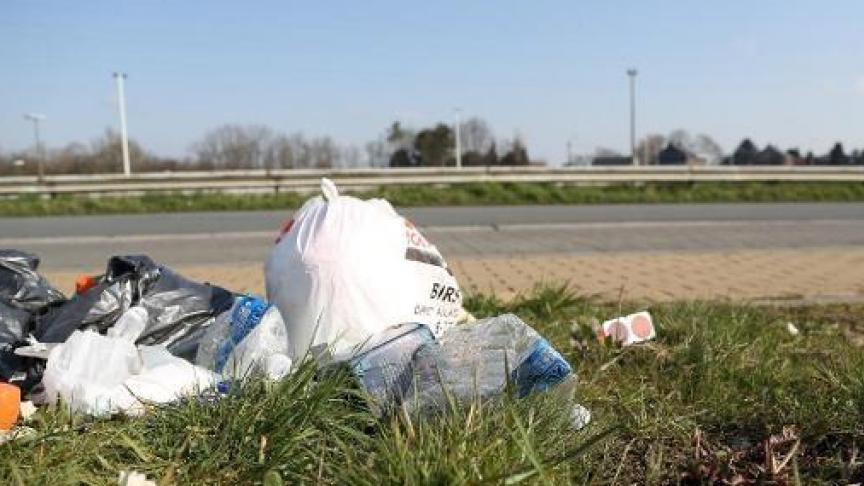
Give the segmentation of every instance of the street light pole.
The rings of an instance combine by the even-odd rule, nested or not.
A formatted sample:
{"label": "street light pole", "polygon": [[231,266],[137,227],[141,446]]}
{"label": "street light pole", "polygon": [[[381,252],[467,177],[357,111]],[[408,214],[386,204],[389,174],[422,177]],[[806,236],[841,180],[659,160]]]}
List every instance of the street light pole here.
{"label": "street light pole", "polygon": [[455,154],[456,168],[461,170],[462,164],[461,134],[461,121],[462,123],[461,114],[461,108],[455,108],[456,115],[455,128]]}
{"label": "street light pole", "polygon": [[627,69],[627,74],[629,77],[630,103],[630,136],[631,158],[633,165],[638,165],[638,161],[636,157],[636,138],[635,133],[636,129],[635,114],[636,107],[635,94],[635,79],[638,73],[635,68]]}
{"label": "street light pole", "polygon": [[121,72],[112,73],[116,81],[117,89],[119,111],[121,127],[121,146],[123,162],[123,167],[124,175],[128,177],[131,175],[131,167],[128,143],[128,139],[125,104],[124,81],[127,75]]}
{"label": "street light pole", "polygon": [[33,122],[35,142],[35,149],[37,164],[37,170],[38,180],[41,182],[44,178],[44,151],[41,144],[39,128],[39,122],[46,119],[44,115],[32,113],[24,114],[24,118]]}

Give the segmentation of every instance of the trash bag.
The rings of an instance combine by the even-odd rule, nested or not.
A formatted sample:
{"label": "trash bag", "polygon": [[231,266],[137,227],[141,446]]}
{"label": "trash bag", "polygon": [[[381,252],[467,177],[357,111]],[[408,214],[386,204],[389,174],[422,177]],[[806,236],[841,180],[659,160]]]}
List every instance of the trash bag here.
{"label": "trash bag", "polygon": [[66,299],[63,294],[48,283],[46,279],[36,272],[40,262],[37,256],[22,251],[6,249],[0,251],[0,299],[14,307],[32,312],[37,312],[47,307],[65,302]]}
{"label": "trash bag", "polygon": [[200,338],[214,318],[231,307],[234,297],[232,293],[219,287],[190,281],[166,267],[157,264],[147,256],[115,256],[109,260],[105,275],[95,286],[80,294],[39,321],[34,335],[41,342],[64,342],[75,330],[90,329],[105,333],[131,306],[139,306],[146,310],[147,325],[135,343],[147,345],[161,344],[166,346],[171,353],[189,360],[194,360]]}
{"label": "trash bag", "polygon": [[66,301],[64,295],[53,287],[46,279],[37,273],[39,257],[19,250],[3,249],[0,253],[0,380],[9,381],[16,373],[23,372],[26,368],[26,360],[13,354],[14,349],[24,343],[26,338],[31,331],[33,320],[53,307],[61,304]]}
{"label": "trash bag", "polygon": [[183,397],[196,395],[216,385],[217,379],[213,373],[172,355],[162,346],[136,346],[127,339],[102,335],[89,331],[74,331],[67,341],[53,349],[49,354],[42,382],[44,390],[38,401],[55,404],[60,398],[73,411],[99,416],[121,412],[132,415],[143,413],[145,405],[152,403],[168,403]]}
{"label": "trash bag", "polygon": [[29,329],[31,314],[27,311],[12,307],[0,300],[0,381],[9,381],[16,372],[22,371],[26,368],[25,359],[13,354],[14,349],[23,344]]}
{"label": "trash bag", "polygon": [[457,322],[464,313],[459,286],[436,247],[427,241],[414,225],[399,215],[385,199],[364,200],[340,195],[332,181],[322,179],[322,197],[316,197],[306,202],[288,223],[268,259],[265,268],[267,297],[280,311],[285,321],[294,362],[302,360],[309,349],[324,345],[337,354],[353,348],[375,334],[400,323],[411,322],[426,324],[436,336]]}

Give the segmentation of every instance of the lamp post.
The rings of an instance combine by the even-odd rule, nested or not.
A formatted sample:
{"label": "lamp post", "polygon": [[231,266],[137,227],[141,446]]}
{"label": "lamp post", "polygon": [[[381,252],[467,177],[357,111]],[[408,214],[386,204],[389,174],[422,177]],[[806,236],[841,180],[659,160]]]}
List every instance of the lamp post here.
{"label": "lamp post", "polygon": [[636,107],[635,94],[635,80],[638,72],[635,68],[627,69],[627,74],[629,77],[630,105],[630,136],[631,158],[633,164],[638,166],[638,161],[636,157],[636,138],[635,133],[636,129],[635,114]]}
{"label": "lamp post", "polygon": [[34,127],[35,147],[35,152],[37,163],[37,175],[40,182],[44,180],[44,151],[40,139],[39,122],[47,119],[45,115],[33,113],[24,114],[24,118],[32,122]]}
{"label": "lamp post", "polygon": [[455,108],[456,117],[455,124],[455,160],[457,169],[462,169],[462,157],[461,138],[461,134],[462,112],[461,108]]}
{"label": "lamp post", "polygon": [[124,72],[114,72],[113,76],[116,82],[121,129],[121,145],[124,175],[128,177],[131,175],[131,167],[128,143],[128,138],[125,103],[124,81],[127,76]]}

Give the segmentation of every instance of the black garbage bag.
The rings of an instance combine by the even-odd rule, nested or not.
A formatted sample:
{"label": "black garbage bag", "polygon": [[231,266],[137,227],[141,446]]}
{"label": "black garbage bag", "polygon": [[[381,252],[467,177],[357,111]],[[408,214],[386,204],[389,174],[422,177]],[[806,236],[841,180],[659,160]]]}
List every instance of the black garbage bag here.
{"label": "black garbage bag", "polygon": [[19,372],[23,372],[27,366],[24,359],[14,355],[14,349],[23,344],[30,333],[34,321],[52,308],[65,302],[66,298],[43,277],[37,273],[39,257],[22,251],[7,249],[0,249],[0,380],[7,381]]}
{"label": "black garbage bag", "polygon": [[31,313],[25,310],[14,308],[0,299],[0,381],[8,381],[18,372],[24,371],[26,367],[24,360],[14,354],[14,349],[24,343],[30,327],[31,319]]}
{"label": "black garbage bag", "polygon": [[36,272],[40,262],[37,256],[17,250],[2,249],[0,253],[0,300],[16,308],[34,312],[38,312],[50,306],[62,303],[66,300],[63,294],[48,283],[46,279]]}
{"label": "black garbage bag", "polygon": [[34,335],[40,342],[63,342],[77,329],[91,329],[103,332],[112,327],[119,317],[133,305],[143,306],[148,312],[149,318],[144,331],[135,344],[164,344],[172,354],[191,360],[195,357],[200,339],[213,318],[230,308],[233,303],[234,294],[220,287],[190,281],[166,267],[159,265],[147,256],[115,256],[110,259],[105,274],[96,285],[82,294],[78,295],[40,320]]}

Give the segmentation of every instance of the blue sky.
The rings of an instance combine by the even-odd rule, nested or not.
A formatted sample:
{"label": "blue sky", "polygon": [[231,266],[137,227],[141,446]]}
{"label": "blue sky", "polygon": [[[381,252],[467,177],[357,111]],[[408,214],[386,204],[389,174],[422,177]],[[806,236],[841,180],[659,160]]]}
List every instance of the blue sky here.
{"label": "blue sky", "polygon": [[362,144],[380,135],[393,119],[415,127],[453,118],[453,107],[487,119],[499,138],[523,137],[533,155],[555,163],[564,159],[568,138],[577,152],[590,152],[600,146],[627,151],[629,130],[626,67],[638,67],[638,133],[666,133],[677,128],[710,134],[728,151],[745,135],[758,142],[825,152],[836,139],[851,147],[864,147],[864,2],[857,0],[813,1],[781,0],[698,2],[680,0],[481,2],[439,0],[435,2],[151,1],[78,1],[5,0],[0,7],[0,150],[22,149],[31,143],[32,132],[21,116],[26,112],[46,113],[45,138],[50,146],[89,140],[118,125],[111,72],[128,71],[127,96],[130,136],[158,154],[183,156],[205,131],[224,123],[263,123],[283,131],[332,136],[342,143]]}

